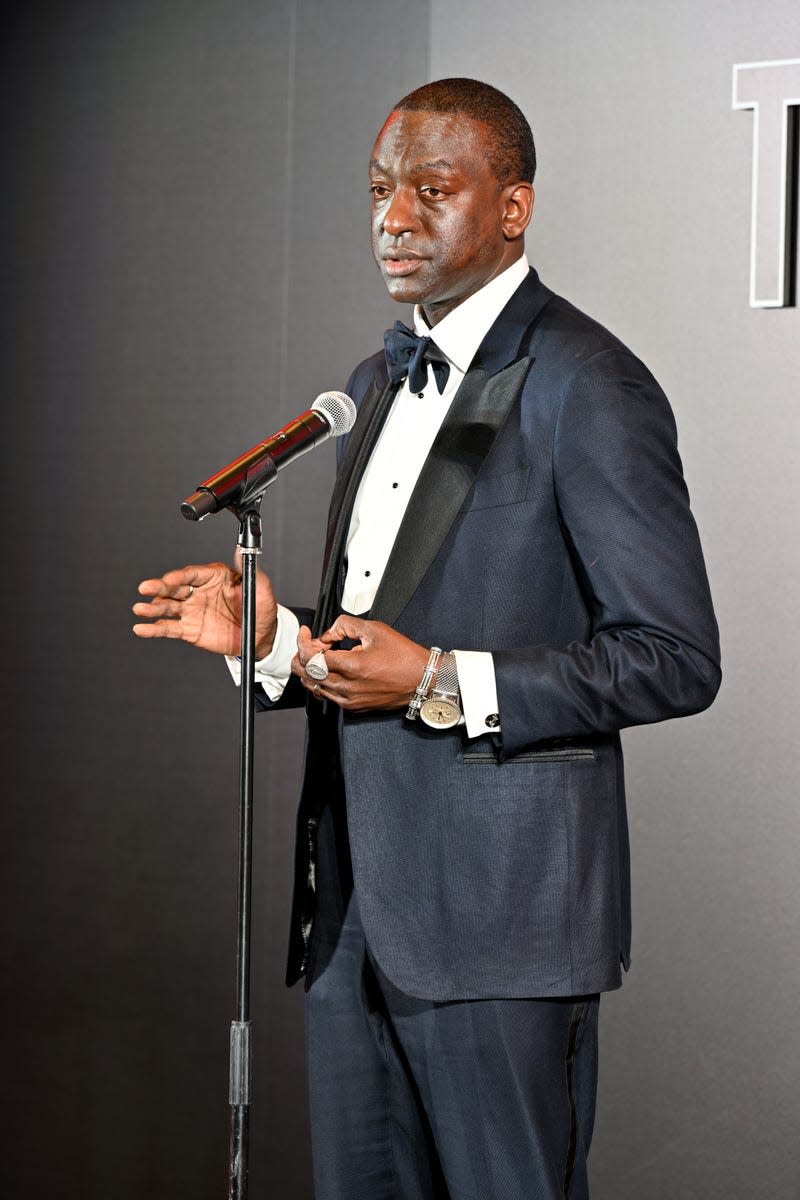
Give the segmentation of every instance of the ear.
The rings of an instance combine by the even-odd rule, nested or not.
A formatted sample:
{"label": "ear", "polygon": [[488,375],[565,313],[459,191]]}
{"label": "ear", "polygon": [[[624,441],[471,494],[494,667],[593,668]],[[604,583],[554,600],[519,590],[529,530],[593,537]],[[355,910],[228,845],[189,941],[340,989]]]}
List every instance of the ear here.
{"label": "ear", "polygon": [[507,240],[514,240],[523,235],[532,217],[534,201],[534,190],[531,184],[526,182],[521,182],[508,186],[504,191],[503,233]]}

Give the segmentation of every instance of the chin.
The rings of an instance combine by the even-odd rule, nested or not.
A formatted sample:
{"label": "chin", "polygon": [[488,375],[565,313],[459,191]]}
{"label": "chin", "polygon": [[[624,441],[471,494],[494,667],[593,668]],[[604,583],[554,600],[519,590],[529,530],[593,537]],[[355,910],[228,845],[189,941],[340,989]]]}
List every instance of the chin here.
{"label": "chin", "polygon": [[410,279],[400,278],[388,278],[384,276],[383,280],[390,297],[397,302],[411,304],[424,303],[427,293],[425,288],[413,283]]}
{"label": "chin", "polygon": [[400,286],[394,281],[386,281],[386,288],[390,298],[397,302],[413,304],[417,303],[417,295],[411,293],[411,289],[404,288]]}

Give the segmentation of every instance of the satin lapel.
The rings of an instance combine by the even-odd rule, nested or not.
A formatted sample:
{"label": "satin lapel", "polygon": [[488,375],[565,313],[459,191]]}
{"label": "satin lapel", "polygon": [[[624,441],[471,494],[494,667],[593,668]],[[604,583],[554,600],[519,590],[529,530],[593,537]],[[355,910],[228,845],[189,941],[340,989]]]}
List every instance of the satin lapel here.
{"label": "satin lapel", "polygon": [[480,468],[487,456],[519,393],[532,360],[526,356],[490,378],[482,367],[472,367],[463,380],[416,484],[370,613],[371,618],[392,624],[404,609],[434,559],[460,511]]}
{"label": "satin lapel", "polygon": [[316,637],[329,626],[337,613],[333,611],[337,597],[336,579],[344,557],[344,547],[356,494],[366,465],[370,458],[397,389],[396,385],[390,383],[382,387],[373,382],[359,405],[359,413],[353,433],[349,435],[337,476],[337,480],[332,494],[320,592],[313,632]]}

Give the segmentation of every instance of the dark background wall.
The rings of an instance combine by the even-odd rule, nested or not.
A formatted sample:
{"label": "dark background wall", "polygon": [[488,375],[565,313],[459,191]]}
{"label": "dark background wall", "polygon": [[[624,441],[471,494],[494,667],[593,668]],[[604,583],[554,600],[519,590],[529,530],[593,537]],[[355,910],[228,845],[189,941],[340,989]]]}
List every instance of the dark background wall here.
{"label": "dark background wall", "polygon": [[[364,1],[246,3],[71,0],[7,9],[2,32],[4,251],[4,484],[5,798],[2,805],[1,1198],[217,1197],[224,1194],[227,1153],[227,1040],[234,1009],[238,696],[222,662],[175,644],[138,642],[130,632],[137,580],[187,562],[232,557],[237,526],[227,514],[196,527],[181,519],[177,504],[203,477],[304,409],[325,389],[342,388],[355,361],[373,351],[394,313],[369,254],[366,170],[369,148],[392,101],[427,77],[427,4],[407,3],[402,55],[388,53],[385,6]],[[297,713],[259,722],[252,996],[255,1046],[252,1194],[309,1197],[301,991],[282,986],[291,853],[303,724]],[[286,599],[314,603],[334,451],[327,445],[292,468],[265,502],[265,565]]]}
{"label": "dark background wall", "polygon": [[[369,260],[365,166],[372,139],[393,99],[431,76],[474,73],[510,91],[532,118],[542,161],[530,254],[548,281],[611,326],[650,363],[672,398],[721,621],[727,673],[720,700],[704,717],[626,734],[635,863],[635,965],[624,989],[604,1002],[599,1126],[592,1159],[596,1200],[791,1200],[798,1195],[797,883],[796,714],[798,709],[796,536],[798,309],[756,312],[747,307],[752,116],[729,108],[732,63],[800,55],[800,17],[790,0],[648,7],[607,0],[532,5],[521,0],[438,0],[233,3],[73,0],[6,7],[0,34],[2,98],[3,538],[4,801],[0,807],[0,1064],[0,1198],[213,1197],[223,1194],[226,1157],[228,1025],[233,1014],[238,696],[219,662],[174,643],[138,643],[128,631],[137,580],[178,564],[231,556],[236,528],[227,514],[196,527],[180,519],[177,503],[200,479],[344,381],[396,315]],[[253,1195],[310,1198],[300,991],[282,988],[293,822],[303,725],[297,714],[276,714],[258,723],[255,893]],[[285,599],[313,600],[333,457],[330,445],[294,465],[265,501],[265,563]]]}

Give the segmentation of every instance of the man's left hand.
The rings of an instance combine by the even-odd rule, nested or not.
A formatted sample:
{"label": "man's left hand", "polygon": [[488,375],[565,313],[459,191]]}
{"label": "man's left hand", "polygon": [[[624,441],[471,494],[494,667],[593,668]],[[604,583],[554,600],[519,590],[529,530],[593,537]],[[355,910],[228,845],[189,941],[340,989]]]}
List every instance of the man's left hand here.
{"label": "man's left hand", "polygon": [[[332,701],[347,711],[406,708],[421,678],[430,653],[428,649],[415,643],[386,624],[342,614],[326,632],[316,639],[312,639],[309,627],[301,626],[298,637],[298,652],[292,663],[292,670],[316,697]],[[304,669],[311,655],[323,651],[329,674],[324,681],[314,680]],[[329,648],[344,639],[352,639],[357,643],[351,650],[335,650]]]}

